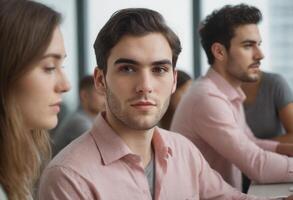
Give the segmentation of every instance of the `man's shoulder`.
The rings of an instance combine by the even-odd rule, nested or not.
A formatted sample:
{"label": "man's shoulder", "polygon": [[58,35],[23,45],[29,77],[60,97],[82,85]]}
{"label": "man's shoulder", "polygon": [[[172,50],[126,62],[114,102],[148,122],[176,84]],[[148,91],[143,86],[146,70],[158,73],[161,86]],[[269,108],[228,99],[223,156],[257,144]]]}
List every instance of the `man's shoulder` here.
{"label": "man's shoulder", "polygon": [[100,161],[100,155],[98,149],[92,136],[90,132],[88,132],[73,141],[57,154],[49,164],[47,168],[54,168],[59,167],[82,171],[83,169],[88,167],[88,163],[95,163]]}
{"label": "man's shoulder", "polygon": [[209,96],[213,95],[218,96],[218,95],[222,96],[223,94],[223,93],[212,80],[207,77],[202,77],[196,80],[194,85],[193,86],[193,90],[194,94],[198,95],[199,96]]}

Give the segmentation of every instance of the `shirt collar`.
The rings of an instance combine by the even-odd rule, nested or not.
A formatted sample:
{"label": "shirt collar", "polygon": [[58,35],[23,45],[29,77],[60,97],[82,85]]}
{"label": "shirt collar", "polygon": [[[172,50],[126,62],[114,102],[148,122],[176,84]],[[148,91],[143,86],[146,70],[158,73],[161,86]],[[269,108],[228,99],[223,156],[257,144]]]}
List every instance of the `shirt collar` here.
{"label": "shirt collar", "polygon": [[171,156],[173,156],[172,149],[168,143],[166,138],[164,138],[163,130],[164,131],[166,130],[156,127],[154,130],[153,138],[152,139],[152,143],[155,150],[156,155],[163,159],[166,159],[170,157]]}
{"label": "shirt collar", "polygon": [[133,154],[126,144],[124,142],[121,137],[119,137],[109,125],[104,118],[104,113],[100,113],[97,117],[94,124],[92,129],[91,134],[94,139],[98,149],[99,149],[102,159],[105,165],[107,165],[127,155],[132,154]]}
{"label": "shirt collar", "polygon": [[227,96],[230,101],[238,100],[243,101],[246,97],[244,93],[240,87],[235,88],[227,81],[217,72],[212,68],[210,68],[207,73],[206,77],[208,77],[219,89],[222,92]]}
{"label": "shirt collar", "polygon": [[[97,117],[91,131],[91,134],[100,152],[103,161],[106,166],[111,163],[124,157],[127,159],[129,158],[129,155],[133,155],[131,159],[138,159],[137,155],[133,154],[129,148],[122,139],[109,125],[104,118],[105,113],[100,113]],[[166,143],[161,133],[161,129],[155,127],[152,141],[155,153],[155,155],[161,158],[165,159],[172,155],[172,150]]]}

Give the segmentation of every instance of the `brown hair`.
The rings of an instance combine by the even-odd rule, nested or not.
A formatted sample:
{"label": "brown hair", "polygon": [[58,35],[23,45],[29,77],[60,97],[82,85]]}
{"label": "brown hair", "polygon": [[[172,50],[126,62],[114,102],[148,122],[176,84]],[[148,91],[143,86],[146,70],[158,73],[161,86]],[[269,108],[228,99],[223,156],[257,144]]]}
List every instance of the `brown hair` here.
{"label": "brown hair", "polygon": [[172,64],[174,68],[175,68],[178,57],[181,51],[181,44],[179,39],[177,35],[169,28],[161,14],[153,10],[148,9],[144,8],[128,8],[126,9],[119,10],[113,14],[98,34],[94,44],[97,66],[105,72],[107,72],[107,60],[109,56],[111,50],[120,40],[123,36],[127,35],[138,36],[142,36],[146,35],[150,33],[161,33],[165,37],[169,44],[172,51]]}
{"label": "brown hair", "polygon": [[94,88],[94,79],[93,75],[87,75],[85,76],[80,80],[79,85],[79,91],[84,90],[92,90],[90,89]]}
{"label": "brown hair", "polygon": [[61,17],[59,13],[44,5],[33,1],[25,0],[0,0],[0,75],[0,176],[0,182],[7,194],[9,199],[13,200],[18,199],[28,199],[32,197],[32,192],[35,182],[38,177],[43,161],[48,159],[50,155],[49,136],[45,130],[24,130],[23,125],[23,119],[18,104],[17,99],[14,98],[15,86],[24,75],[34,67],[34,63],[39,60],[47,48],[51,40],[54,30],[60,23]]}
{"label": "brown hair", "polygon": [[215,10],[202,21],[199,28],[199,33],[201,37],[201,43],[206,53],[208,60],[208,64],[213,64],[215,59],[211,50],[212,43],[218,42],[225,46],[225,48],[229,51],[231,39],[235,36],[235,29],[241,25],[252,24],[258,24],[262,19],[262,13],[258,8],[244,4],[239,4],[237,5],[227,5],[218,10]]}

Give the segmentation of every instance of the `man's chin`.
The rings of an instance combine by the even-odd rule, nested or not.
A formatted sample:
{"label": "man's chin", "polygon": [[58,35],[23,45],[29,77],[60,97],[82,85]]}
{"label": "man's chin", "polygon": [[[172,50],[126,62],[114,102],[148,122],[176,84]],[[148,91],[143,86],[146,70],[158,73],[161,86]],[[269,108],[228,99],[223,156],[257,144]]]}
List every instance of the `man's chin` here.
{"label": "man's chin", "polygon": [[129,127],[133,128],[131,129],[140,130],[148,130],[153,128],[158,124],[158,120],[153,120],[155,119],[149,120],[151,119],[146,119],[144,120],[135,120],[130,122],[130,121],[127,123]]}
{"label": "man's chin", "polygon": [[260,78],[261,77],[257,74],[253,74],[255,75],[252,75],[246,78],[248,79],[244,80],[244,82],[257,82]]}
{"label": "man's chin", "polygon": [[249,73],[248,73],[246,78],[243,79],[247,79],[242,81],[246,82],[255,82],[259,80],[261,75],[259,68],[253,68],[249,70]]}
{"label": "man's chin", "polygon": [[243,82],[249,82],[247,83],[252,82],[256,82],[260,79],[260,75],[258,74],[250,74],[246,76],[242,76],[239,80],[241,80]]}
{"label": "man's chin", "polygon": [[149,130],[153,128],[158,124],[156,123],[141,123],[143,124],[138,123],[137,124],[133,124],[132,127],[133,129],[140,130]]}
{"label": "man's chin", "polygon": [[261,73],[259,69],[258,71],[257,71],[251,75],[251,77],[252,79],[257,81],[258,80],[260,79]]}

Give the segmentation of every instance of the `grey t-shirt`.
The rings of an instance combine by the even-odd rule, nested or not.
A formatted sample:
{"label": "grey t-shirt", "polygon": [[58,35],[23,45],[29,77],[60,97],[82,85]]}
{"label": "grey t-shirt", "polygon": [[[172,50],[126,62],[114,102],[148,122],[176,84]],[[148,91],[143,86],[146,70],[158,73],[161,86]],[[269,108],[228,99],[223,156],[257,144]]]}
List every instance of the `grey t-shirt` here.
{"label": "grey t-shirt", "polygon": [[152,156],[150,161],[146,167],[145,170],[145,174],[147,178],[151,194],[154,200],[155,185],[154,187],[155,183],[155,163],[154,152],[152,152]]}
{"label": "grey t-shirt", "polygon": [[278,116],[278,111],[293,101],[293,97],[292,92],[290,87],[284,78],[278,74],[263,72],[262,78],[259,90],[254,103],[252,104],[244,104],[246,119],[247,123],[256,137],[266,139],[274,137],[283,134],[284,132],[281,122]]}

